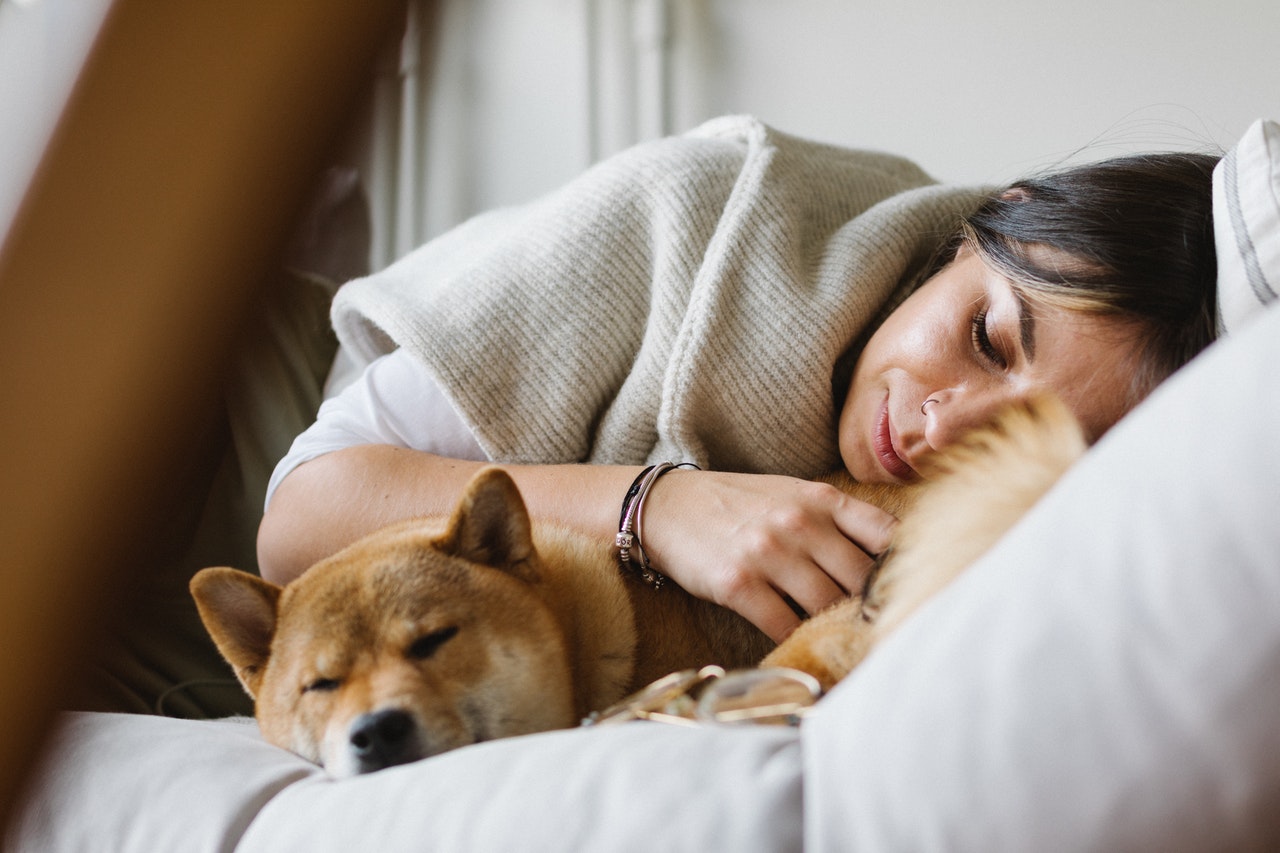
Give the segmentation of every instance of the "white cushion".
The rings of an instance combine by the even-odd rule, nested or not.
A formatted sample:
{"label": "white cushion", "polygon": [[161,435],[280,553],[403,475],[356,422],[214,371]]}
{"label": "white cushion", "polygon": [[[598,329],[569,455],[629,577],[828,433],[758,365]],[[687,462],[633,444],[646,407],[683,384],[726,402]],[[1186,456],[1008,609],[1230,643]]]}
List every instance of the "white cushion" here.
{"label": "white cushion", "polygon": [[801,754],[797,731],[761,727],[748,729],[688,728],[652,723],[564,731],[487,743],[365,776],[336,781],[298,757],[263,742],[252,722],[177,720],[138,715],[83,713],[68,715],[56,749],[29,805],[10,828],[4,850],[49,852],[95,850],[144,853],[169,850],[274,853],[285,850],[329,851],[512,850],[679,850],[787,851],[801,848]]}
{"label": "white cushion", "polygon": [[721,850],[771,852],[801,849],[801,750],[795,731],[759,727],[749,731],[639,723],[614,727],[557,732],[483,744],[419,762],[336,783],[295,785],[271,801],[251,826],[237,853],[275,853],[287,849],[315,851],[534,851]]}
{"label": "white cushion", "polygon": [[1218,319],[1220,332],[1237,331],[1264,306],[1275,300],[1280,286],[1280,126],[1272,121],[1259,120],[1253,124],[1221,161],[1214,172],[1214,215],[1215,241],[1218,259]]}
{"label": "white cushion", "polygon": [[815,850],[1280,850],[1280,439],[1280,308],[1271,308],[1233,339],[1222,341],[1174,377],[1117,427],[990,553],[915,615],[826,700],[804,727],[807,848]]}

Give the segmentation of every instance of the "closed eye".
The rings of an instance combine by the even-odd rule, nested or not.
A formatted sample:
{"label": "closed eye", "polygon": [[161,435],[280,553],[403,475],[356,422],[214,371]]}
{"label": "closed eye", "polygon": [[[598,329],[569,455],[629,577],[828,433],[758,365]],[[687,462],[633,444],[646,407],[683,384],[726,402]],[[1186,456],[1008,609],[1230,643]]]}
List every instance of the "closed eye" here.
{"label": "closed eye", "polygon": [[406,653],[408,657],[419,660],[424,660],[434,655],[444,644],[458,633],[458,626],[451,626],[427,634],[413,641],[408,648]]}
{"label": "closed eye", "polygon": [[304,686],[303,692],[330,692],[336,690],[340,685],[340,680],[329,678],[318,678]]}
{"label": "closed eye", "polygon": [[990,337],[987,321],[988,316],[987,311],[984,307],[973,315],[970,326],[970,334],[973,346],[986,360],[998,368],[1007,368],[1007,361],[995,346]]}

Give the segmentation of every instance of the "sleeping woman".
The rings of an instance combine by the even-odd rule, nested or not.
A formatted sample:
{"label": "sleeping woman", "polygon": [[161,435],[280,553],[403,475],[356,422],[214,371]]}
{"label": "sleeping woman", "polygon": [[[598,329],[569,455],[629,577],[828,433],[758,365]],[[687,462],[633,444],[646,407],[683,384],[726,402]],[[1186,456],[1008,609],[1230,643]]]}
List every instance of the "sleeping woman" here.
{"label": "sleeping woman", "polygon": [[1217,157],[1182,153],[1130,156],[1027,179],[993,191],[941,185],[901,158],[807,142],[741,117],[625,151],[536,203],[478,216],[374,275],[341,288],[332,316],[344,349],[367,367],[323,408],[275,471],[258,540],[261,573],[279,584],[367,532],[401,518],[448,512],[469,477],[490,461],[510,470],[534,518],[560,521],[613,544],[625,495],[647,466],[668,460],[698,465],[666,470],[650,483],[644,511],[643,554],[655,569],[692,593],[734,609],[778,641],[799,625],[793,602],[810,614],[861,587],[875,555],[886,547],[897,521],[882,510],[807,479],[842,465],[859,481],[911,482],[922,458],[1016,399],[1047,390],[1060,396],[1094,440],[1214,337],[1215,274],[1210,180]]}

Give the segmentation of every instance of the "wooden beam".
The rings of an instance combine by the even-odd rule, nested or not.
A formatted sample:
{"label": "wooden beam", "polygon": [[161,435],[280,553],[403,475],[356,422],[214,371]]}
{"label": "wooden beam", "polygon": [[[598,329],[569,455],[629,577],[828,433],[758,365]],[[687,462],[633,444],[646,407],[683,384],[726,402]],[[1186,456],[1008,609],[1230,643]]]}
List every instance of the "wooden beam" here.
{"label": "wooden beam", "polygon": [[0,650],[0,818],[6,819],[61,699],[116,590],[128,587],[130,554],[166,522],[162,498],[209,415],[220,369],[251,291],[274,261],[291,222],[371,70],[375,56],[402,23],[403,0],[116,0],[37,177],[0,252]]}

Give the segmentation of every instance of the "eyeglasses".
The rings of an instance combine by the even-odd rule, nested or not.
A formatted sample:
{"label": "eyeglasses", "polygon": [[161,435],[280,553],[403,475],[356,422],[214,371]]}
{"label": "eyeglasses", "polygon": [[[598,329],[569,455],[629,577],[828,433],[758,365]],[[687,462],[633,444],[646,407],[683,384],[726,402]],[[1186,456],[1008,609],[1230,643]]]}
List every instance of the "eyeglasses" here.
{"label": "eyeglasses", "polygon": [[815,704],[822,694],[821,686],[811,675],[797,670],[779,667],[727,671],[715,665],[676,672],[659,679],[603,711],[594,712],[582,722],[584,726],[611,724],[636,720],[646,720],[685,725],[712,723],[727,725],[752,724],[798,725],[803,715]]}

